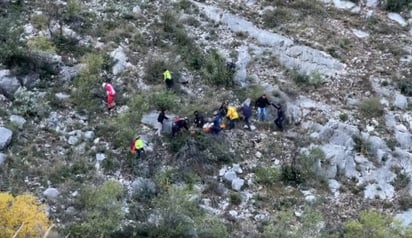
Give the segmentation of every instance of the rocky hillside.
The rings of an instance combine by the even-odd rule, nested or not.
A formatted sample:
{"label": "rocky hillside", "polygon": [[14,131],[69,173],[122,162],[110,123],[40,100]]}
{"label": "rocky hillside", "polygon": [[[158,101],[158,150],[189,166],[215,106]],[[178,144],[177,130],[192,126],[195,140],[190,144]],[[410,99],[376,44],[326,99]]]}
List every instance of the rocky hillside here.
{"label": "rocky hillside", "polygon": [[[0,102],[0,191],[15,195],[33,193],[46,206],[51,228],[45,237],[387,237],[409,237],[408,225],[412,222],[412,184],[410,180],[412,169],[412,114],[410,110],[412,91],[412,2],[408,0],[265,0],[202,0],[117,1],[111,0],[64,0],[60,1],[0,1]],[[222,102],[237,107],[254,101],[265,92],[273,103],[284,105],[286,109],[285,129],[281,131],[273,124],[277,110],[270,105],[268,122],[256,121],[256,110],[252,117],[252,131],[245,130],[240,120],[234,130],[223,130],[218,136],[190,129],[172,138],[166,129],[159,137],[157,115],[162,107],[171,120],[178,116],[193,118],[194,110],[202,112],[208,120],[212,120]],[[102,83],[109,81],[117,91],[115,111],[107,112],[106,95]],[[145,153],[137,160],[128,148],[137,134],[145,140]],[[162,73],[165,68],[171,70],[174,80],[173,90],[166,90]],[[41,230],[38,237],[43,237],[46,231]],[[18,234],[20,224],[13,229]],[[226,67],[232,62],[236,68]]]}

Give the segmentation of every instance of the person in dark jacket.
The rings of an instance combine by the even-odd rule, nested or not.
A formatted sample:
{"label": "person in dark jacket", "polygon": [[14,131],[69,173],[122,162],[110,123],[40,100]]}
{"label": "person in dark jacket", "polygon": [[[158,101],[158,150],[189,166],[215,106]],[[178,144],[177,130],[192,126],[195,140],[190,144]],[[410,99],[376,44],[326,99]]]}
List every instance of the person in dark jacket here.
{"label": "person in dark jacket", "polygon": [[213,125],[211,129],[211,133],[214,134],[218,135],[220,133],[221,129],[221,124],[223,119],[222,115],[218,113],[214,120],[213,121]]}
{"label": "person in dark jacket", "polygon": [[245,126],[246,125],[248,130],[251,130],[250,121],[250,119],[252,115],[252,110],[250,106],[251,105],[245,104],[242,107],[242,113],[244,117]]}
{"label": "person in dark jacket", "polygon": [[160,124],[157,132],[158,136],[160,136],[162,131],[163,131],[163,124],[164,120],[168,120],[169,119],[166,115],[165,113],[165,109],[161,109],[161,110],[158,116],[157,120]]}
{"label": "person in dark jacket", "polygon": [[257,99],[255,105],[257,108],[258,112],[257,119],[260,121],[266,121],[267,119],[267,115],[266,106],[270,105],[270,103],[265,94],[262,95],[262,96]]}
{"label": "person in dark jacket", "polygon": [[179,132],[184,128],[184,129],[189,130],[189,122],[187,118],[175,118],[177,119],[173,120],[172,131],[172,137],[173,137]]}
{"label": "person in dark jacket", "polygon": [[200,113],[197,111],[195,111],[194,114],[195,117],[194,122],[197,128],[203,128],[204,122],[205,124],[204,116]]}
{"label": "person in dark jacket", "polygon": [[283,122],[285,118],[285,113],[284,109],[281,104],[277,105],[276,104],[272,104],[277,110],[277,117],[274,122],[275,122],[276,125],[282,132],[283,128]]}

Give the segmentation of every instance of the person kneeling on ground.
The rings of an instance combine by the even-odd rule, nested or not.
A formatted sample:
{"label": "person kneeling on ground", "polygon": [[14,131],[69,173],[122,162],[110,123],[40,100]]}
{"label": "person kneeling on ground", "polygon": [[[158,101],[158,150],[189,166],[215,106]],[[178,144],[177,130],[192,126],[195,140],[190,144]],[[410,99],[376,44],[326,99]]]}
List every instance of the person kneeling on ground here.
{"label": "person kneeling on ground", "polygon": [[143,139],[139,136],[137,136],[135,140],[135,145],[136,155],[136,159],[139,159],[141,155],[142,152],[146,152],[144,150],[144,144]]}
{"label": "person kneeling on ground", "polygon": [[213,121],[213,125],[211,129],[211,133],[216,135],[220,133],[221,129],[221,124],[223,119],[221,115],[221,114],[220,115],[219,112]]}
{"label": "person kneeling on ground", "polygon": [[172,131],[172,137],[174,137],[176,133],[180,132],[182,128],[189,130],[189,122],[187,118],[175,118],[177,119],[173,120]]}
{"label": "person kneeling on ground", "polygon": [[194,113],[195,117],[194,122],[196,127],[198,128],[202,128],[205,122],[203,115],[198,112],[199,111],[195,111]]}

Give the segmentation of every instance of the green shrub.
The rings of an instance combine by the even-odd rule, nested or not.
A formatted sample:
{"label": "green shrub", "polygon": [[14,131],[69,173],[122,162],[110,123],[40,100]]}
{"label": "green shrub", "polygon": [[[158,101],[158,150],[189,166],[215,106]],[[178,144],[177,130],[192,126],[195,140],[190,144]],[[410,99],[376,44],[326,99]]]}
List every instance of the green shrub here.
{"label": "green shrub", "polygon": [[323,177],[316,172],[314,167],[318,160],[323,161],[325,160],[325,154],[322,149],[318,148],[312,148],[310,151],[302,153],[296,159],[295,157],[295,162],[290,165],[283,165],[282,170],[281,178],[283,182],[297,184],[304,183],[309,184],[322,182]]}
{"label": "green shrub", "polygon": [[266,167],[258,167],[255,172],[256,178],[256,182],[265,185],[272,185],[277,182],[280,181],[281,177],[281,172],[278,168]]}
{"label": "green shrub", "polygon": [[20,87],[14,94],[13,109],[14,113],[16,113],[26,117],[32,117],[37,116],[42,118],[47,117],[50,111],[50,107],[47,103],[45,99],[45,93],[41,93],[29,91],[24,87]]}
{"label": "green shrub", "polygon": [[230,202],[232,205],[236,205],[237,206],[241,204],[242,200],[242,198],[240,194],[236,192],[232,192],[231,194],[230,192],[229,198]]}
{"label": "green shrub", "polygon": [[76,220],[69,228],[69,232],[75,237],[109,237],[111,233],[119,229],[121,222],[124,217],[124,213],[122,207],[122,203],[120,199],[123,193],[122,185],[114,181],[107,181],[100,186],[85,186],[81,189],[80,196],[77,202],[77,206],[81,213],[78,213],[76,217],[80,217],[81,221]]}
{"label": "green shrub", "polygon": [[288,71],[289,78],[290,76],[294,82],[299,85],[308,86],[313,86],[314,88],[318,88],[323,83],[323,79],[321,74],[317,72],[314,72],[309,75],[304,73],[299,72],[296,68],[295,70]]}
{"label": "green shrub", "polygon": [[32,50],[44,51],[47,52],[54,53],[56,52],[56,48],[53,43],[49,39],[45,37],[39,36],[40,37],[33,38],[27,41],[27,46]]}
{"label": "green shrub", "polygon": [[162,92],[157,92],[152,94],[149,96],[149,100],[150,104],[156,108],[156,109],[160,109],[171,110],[177,107],[177,100],[178,100],[177,96],[173,93],[169,91],[160,91]]}
{"label": "green shrub", "polygon": [[228,68],[224,59],[216,50],[213,50],[207,57],[203,68],[202,69],[202,75],[203,77],[208,83],[219,86],[233,86],[234,84],[233,78],[234,72],[233,70],[228,69]]}
{"label": "green shrub", "polygon": [[406,96],[412,96],[412,81],[408,79],[404,80],[402,80],[402,81],[398,83],[398,88],[400,89],[401,93],[405,95]]}
{"label": "green shrub", "polygon": [[359,111],[362,117],[369,119],[371,118],[378,117],[382,116],[384,113],[383,105],[380,103],[380,99],[377,97],[370,97],[372,98],[367,98],[362,100],[359,105]]}
{"label": "green shrub", "polygon": [[348,119],[348,114],[346,113],[342,113],[339,115],[339,119],[343,122],[347,121]]}
{"label": "green shrub", "polygon": [[263,17],[263,22],[264,26],[270,28],[274,28],[283,24],[291,20],[291,13],[288,9],[280,7],[277,8],[273,10],[268,10],[264,12]]}
{"label": "green shrub", "polygon": [[264,238],[281,237],[321,237],[319,226],[321,225],[323,219],[321,213],[316,209],[308,205],[305,205],[300,222],[297,222],[295,218],[293,209],[284,210],[277,213],[273,218],[274,222],[264,226],[264,230],[263,235]]}
{"label": "green shrub", "polygon": [[9,65],[15,63],[14,60],[20,57],[25,54],[25,47],[24,43],[21,39],[21,34],[23,33],[22,24],[17,14],[4,14],[0,19],[0,64],[5,64]]}
{"label": "green shrub", "polygon": [[362,138],[358,136],[353,136],[353,138],[352,138],[355,144],[354,146],[354,150],[358,153],[360,153],[366,156],[368,156],[370,153],[370,143],[369,143]]}
{"label": "green shrub", "polygon": [[220,238],[229,237],[229,234],[225,225],[217,219],[216,218],[206,217],[206,218],[199,222],[198,223],[198,228],[197,226],[198,234],[199,238]]}
{"label": "green shrub", "polygon": [[349,221],[344,224],[344,237],[352,238],[367,237],[392,237],[394,238],[409,237],[410,233],[406,234],[407,231],[403,228],[397,223],[394,224],[394,220],[391,216],[387,215],[381,214],[375,211],[364,211],[360,213],[359,219],[355,220]]}
{"label": "green shrub", "polygon": [[150,58],[146,63],[145,66],[145,73],[143,77],[144,81],[147,83],[159,83],[163,82],[163,74],[162,76],[163,71],[165,68],[169,68],[167,64],[162,60],[158,60]]}
{"label": "green shrub", "polygon": [[65,9],[65,18],[70,21],[77,18],[81,12],[82,10],[82,6],[80,1],[78,0],[68,0]]}
{"label": "green shrub", "polygon": [[411,7],[412,5],[412,0],[386,0],[385,4],[384,5],[384,9],[388,11],[396,12],[400,12],[404,7]]}
{"label": "green shrub", "polygon": [[399,195],[398,199],[399,209],[403,211],[406,211],[412,208],[412,196],[407,192],[403,192]]}
{"label": "green shrub", "polygon": [[102,81],[100,78],[100,73],[101,69],[104,64],[104,59],[102,55],[96,54],[86,54],[81,60],[81,62],[86,65],[82,69],[78,77],[75,81],[76,90],[73,95],[73,103],[80,109],[85,109],[91,112],[98,110],[100,104],[101,106],[102,104],[101,100],[105,99],[105,93],[101,86]]}
{"label": "green shrub", "polygon": [[392,183],[392,184],[397,192],[398,191],[402,189],[407,187],[410,181],[410,176],[408,174],[404,173],[399,173],[401,174],[398,174]]}
{"label": "green shrub", "polygon": [[49,23],[49,19],[46,15],[42,14],[36,14],[31,16],[31,21],[34,26],[35,27],[41,30],[47,29]]}

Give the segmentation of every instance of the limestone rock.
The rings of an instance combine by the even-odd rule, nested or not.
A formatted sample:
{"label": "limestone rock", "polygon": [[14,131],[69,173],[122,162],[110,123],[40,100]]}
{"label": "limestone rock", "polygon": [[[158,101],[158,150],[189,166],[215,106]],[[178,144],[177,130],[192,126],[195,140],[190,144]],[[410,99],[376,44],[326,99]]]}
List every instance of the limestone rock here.
{"label": "limestone rock", "polygon": [[1,150],[8,146],[11,141],[13,133],[10,129],[4,127],[0,127],[0,150]]}
{"label": "limestone rock", "polygon": [[56,188],[47,188],[43,193],[44,196],[51,200],[56,200],[60,193]]}

